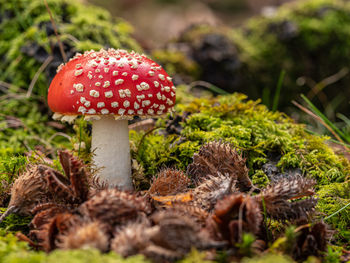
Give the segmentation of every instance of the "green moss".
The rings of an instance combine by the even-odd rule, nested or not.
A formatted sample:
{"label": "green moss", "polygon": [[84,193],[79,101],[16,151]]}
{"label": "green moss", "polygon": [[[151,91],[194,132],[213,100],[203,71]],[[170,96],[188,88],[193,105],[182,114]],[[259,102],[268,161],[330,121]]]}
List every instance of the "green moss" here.
{"label": "green moss", "polygon": [[347,244],[347,247],[350,248],[348,241],[350,240],[350,206],[344,209],[338,213],[331,216],[332,214],[336,212],[345,206],[350,203],[350,181],[342,183],[335,183],[321,187],[317,194],[319,199],[318,204],[318,209],[323,213],[323,217],[332,216],[325,221],[330,224],[337,229],[337,233],[335,235],[339,243]]}
{"label": "green moss", "polygon": [[286,256],[275,254],[267,254],[263,256],[261,256],[250,258],[245,258],[241,261],[244,263],[266,263],[273,262],[286,263],[290,263],[294,262],[292,259]]}
{"label": "green moss", "polygon": [[[44,72],[46,74],[40,74],[34,88],[34,93],[46,96],[50,79],[55,73],[56,67],[62,62],[62,58],[58,48],[56,36],[53,31],[49,16],[43,1],[39,0],[0,0],[0,29],[2,37],[0,41],[0,56],[2,60],[0,67],[1,74],[0,80],[5,81],[19,87],[26,89],[41,65],[51,55],[53,59]],[[68,56],[72,56],[75,52],[79,52],[91,49],[109,48],[107,47],[132,49],[140,52],[140,47],[130,35],[132,32],[132,27],[127,23],[120,19],[114,19],[107,11],[97,7],[85,4],[82,4],[75,0],[71,1],[65,0],[48,0],[48,4],[52,12]]]}

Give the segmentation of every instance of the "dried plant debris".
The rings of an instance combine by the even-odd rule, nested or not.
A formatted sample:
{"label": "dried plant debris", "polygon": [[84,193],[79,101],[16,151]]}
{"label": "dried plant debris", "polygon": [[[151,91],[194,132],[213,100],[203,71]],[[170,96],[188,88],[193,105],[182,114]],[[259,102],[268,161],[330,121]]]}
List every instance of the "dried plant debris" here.
{"label": "dried plant debris", "polygon": [[107,252],[109,247],[109,237],[105,231],[102,225],[99,221],[90,221],[92,222],[87,222],[80,224],[74,224],[72,228],[71,226],[68,231],[58,234],[57,238],[55,243],[58,248],[63,249],[85,249],[94,248],[99,250],[103,252]]}
{"label": "dried plant debris", "polygon": [[212,217],[208,218],[208,230],[213,238],[217,240],[226,240],[232,245],[233,245],[242,240],[243,233],[250,233],[257,235],[261,229],[263,217],[258,202],[253,198],[251,196],[240,193],[238,194],[233,194],[225,197],[216,204]]}
{"label": "dried plant debris", "polygon": [[227,143],[217,142],[209,142],[201,147],[198,154],[194,154],[193,159],[193,163],[188,166],[187,170],[187,174],[191,176],[194,180],[197,186],[199,184],[210,175],[227,174],[237,180],[237,187],[242,191],[246,191],[250,190],[253,186],[251,181],[248,175],[248,168],[246,167],[245,160],[231,145]]}
{"label": "dried plant debris", "polygon": [[131,221],[136,220],[151,212],[151,208],[150,204],[146,198],[138,196],[135,194],[125,192],[114,189],[107,189],[100,192],[96,195],[81,205],[78,209],[79,213],[92,220],[97,220],[101,222],[105,223],[113,227],[117,225],[121,225]]}
{"label": "dried plant debris", "polygon": [[308,224],[304,224],[296,229],[297,233],[297,237],[292,253],[293,258],[297,260],[306,260],[310,255],[319,256],[326,251],[327,246],[330,236],[331,232],[329,230],[327,225],[323,222],[319,222],[312,225]]}
{"label": "dried plant debris", "polygon": [[[250,181],[244,159],[230,145],[219,142],[204,144],[187,171],[194,179],[193,183],[184,172],[169,168],[161,170],[154,178],[149,191],[139,192],[125,192],[102,184],[90,174],[89,169],[70,153],[65,151],[59,152],[63,174],[45,165],[32,166],[17,179],[13,186],[9,212],[14,211],[27,215],[33,215],[28,235],[18,234],[19,239],[27,242],[34,248],[49,252],[55,249],[96,249],[102,252],[113,251],[125,257],[140,254],[155,262],[174,262],[186,256],[193,248],[204,251],[214,260],[217,251],[224,250],[230,259],[239,260],[244,256],[263,253],[268,249],[268,245],[281,236],[281,230],[291,221],[299,227],[293,230],[293,239],[284,238],[290,242],[287,246],[277,248],[298,260],[306,259],[308,255],[322,256],[326,248],[330,232],[324,223],[309,223],[318,199],[313,198],[315,181],[300,175],[289,176],[273,183],[255,194],[255,188]],[[271,219],[282,228],[271,232]]]}
{"label": "dried plant debris", "polygon": [[261,208],[265,207],[269,217],[279,220],[295,220],[303,217],[307,217],[309,213],[313,211],[317,203],[317,199],[310,197],[314,194],[313,187],[316,183],[315,180],[299,176],[294,176],[294,177],[283,179],[276,183],[270,185],[261,191],[261,193],[254,197],[260,204]]}
{"label": "dried plant debris", "polygon": [[11,213],[17,213],[25,215],[30,215],[32,210],[37,204],[49,202],[60,203],[70,205],[74,204],[78,205],[88,199],[90,187],[89,184],[92,180],[92,176],[91,176],[83,163],[70,153],[67,151],[60,151],[59,154],[60,162],[66,175],[64,176],[58,171],[48,166],[41,164],[29,167],[26,172],[19,176],[15,181],[11,190],[11,199],[7,211],[1,216],[0,221],[2,220]]}
{"label": "dried plant debris", "polygon": [[218,200],[220,200],[227,195],[237,192],[239,191],[236,188],[236,180],[232,177],[227,174],[221,174],[219,173],[215,176],[209,175],[193,190],[193,194],[194,198],[193,203],[197,206],[207,211],[211,211],[216,204]]}
{"label": "dried plant debris", "polygon": [[150,188],[149,187],[148,193],[152,195],[159,195],[161,196],[172,195],[180,193],[185,192],[190,184],[190,180],[182,171],[174,169],[167,168],[160,171],[153,179],[153,181]]}

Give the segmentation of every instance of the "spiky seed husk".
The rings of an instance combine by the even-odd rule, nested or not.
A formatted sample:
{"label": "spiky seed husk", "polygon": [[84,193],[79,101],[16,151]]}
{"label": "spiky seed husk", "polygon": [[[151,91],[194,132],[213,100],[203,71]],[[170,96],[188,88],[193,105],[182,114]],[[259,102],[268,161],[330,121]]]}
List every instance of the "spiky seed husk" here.
{"label": "spiky seed husk", "polygon": [[172,251],[176,252],[183,256],[187,254],[193,247],[199,249],[204,249],[217,246],[218,244],[209,239],[205,232],[202,232],[199,225],[193,220],[188,216],[170,211],[165,210],[157,213],[152,216],[153,221],[159,228],[151,237],[150,239],[152,243],[159,247],[165,248]]}
{"label": "spiky seed husk", "polygon": [[305,227],[301,227],[296,240],[294,248],[292,252],[292,257],[298,261],[307,259],[307,257],[311,255],[318,256],[326,251],[328,240],[329,242],[330,232],[327,225],[323,222],[318,222],[311,226]]}
{"label": "spiky seed husk", "polygon": [[[291,177],[285,178],[274,184],[270,185],[261,191],[261,193],[254,197],[260,204],[261,208],[265,206],[268,216],[278,220],[294,220],[303,217],[307,217],[308,214],[313,211],[317,203],[317,199],[308,196],[314,195],[313,187],[316,183],[315,180],[300,176]],[[297,200],[304,197],[309,197],[308,199]]]}
{"label": "spiky seed husk", "polygon": [[117,190],[118,189],[107,189],[100,192],[84,203],[78,209],[81,214],[91,220],[98,220],[111,226],[112,227],[117,224],[123,224],[130,220],[135,220],[141,215],[145,213],[147,214],[150,213],[151,209],[150,205],[145,198],[139,197],[134,194],[129,193]]}
{"label": "spiky seed husk", "polygon": [[206,220],[210,215],[207,211],[193,204],[176,202],[166,209],[182,215],[189,216],[197,223],[204,227],[206,222]]}
{"label": "spiky seed husk", "polygon": [[136,254],[143,253],[146,247],[150,245],[150,239],[152,232],[157,231],[157,228],[151,228],[149,223],[145,222],[134,222],[127,225],[121,228],[119,228],[111,242],[111,250],[125,257],[131,256]]}
{"label": "spiky seed husk", "polygon": [[44,166],[32,166],[24,173],[17,178],[14,183],[11,190],[11,199],[9,203],[9,207],[13,206],[17,208],[17,212],[24,215],[30,215],[32,210],[39,202],[48,198],[47,184],[44,178],[43,171],[47,168]]}
{"label": "spiky seed husk", "polygon": [[242,191],[246,191],[251,189],[253,185],[248,175],[248,169],[245,164],[245,160],[237,151],[233,149],[231,145],[227,143],[217,142],[209,142],[201,147],[198,153],[193,155],[193,163],[188,166],[187,170],[187,174],[192,176],[196,185],[200,184],[208,175],[227,174],[237,180],[237,187]]}
{"label": "spiky seed husk", "polygon": [[225,196],[234,193],[238,191],[235,187],[236,182],[233,177],[229,176],[228,174],[224,175],[219,173],[215,176],[209,175],[205,178],[203,182],[196,187],[193,191],[193,204],[207,211],[211,211],[214,207],[218,200],[222,199]]}
{"label": "spiky seed husk", "polygon": [[167,195],[173,195],[184,192],[186,191],[190,183],[190,179],[180,170],[172,169],[168,168],[160,171],[153,179],[153,181],[149,190],[148,191],[149,194],[154,195],[166,196]]}
{"label": "spiky seed husk", "polygon": [[55,243],[58,248],[63,249],[89,249],[94,248],[99,250],[103,252],[107,252],[109,247],[109,239],[105,232],[104,232],[100,222],[95,221],[93,222],[89,222],[81,224],[76,224],[70,227],[69,230],[64,233],[61,233],[58,235]]}
{"label": "spiky seed husk", "polygon": [[260,232],[262,221],[261,211],[257,202],[250,196],[242,194],[233,194],[225,197],[216,204],[212,218],[208,218],[208,230],[212,237],[216,239],[223,239],[228,241],[232,245],[240,241],[242,237],[243,232],[249,232],[256,235]]}

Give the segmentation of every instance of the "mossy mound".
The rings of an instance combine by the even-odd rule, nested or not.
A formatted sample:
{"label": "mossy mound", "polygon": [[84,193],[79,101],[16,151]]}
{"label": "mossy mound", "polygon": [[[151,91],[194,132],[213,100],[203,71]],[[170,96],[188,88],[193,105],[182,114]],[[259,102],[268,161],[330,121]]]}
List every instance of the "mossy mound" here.
{"label": "mossy mound", "polygon": [[[333,185],[338,185],[339,188],[347,186],[343,183],[350,179],[350,162],[342,156],[336,155],[332,149],[324,143],[327,137],[316,136],[307,133],[302,124],[297,124],[290,118],[282,113],[270,111],[258,101],[247,100],[247,96],[240,94],[235,94],[228,96],[220,96],[215,98],[195,99],[187,104],[177,104],[178,115],[183,116],[180,122],[175,115],[171,120],[161,120],[157,130],[147,134],[131,132],[133,156],[139,164],[138,169],[135,173],[136,178],[143,178],[139,183],[141,188],[146,187],[149,179],[162,167],[176,167],[184,170],[191,161],[193,154],[197,152],[202,144],[215,140],[219,140],[230,143],[246,156],[250,176],[255,184],[259,186],[264,186],[269,182],[278,180],[278,178],[295,174],[301,174],[315,178],[321,201],[319,207],[322,217],[330,215],[343,205],[350,202],[350,196],[337,194]],[[345,244],[350,224],[347,209],[337,214],[336,219],[329,221],[335,229],[339,230],[338,244]],[[325,201],[325,196],[337,196],[342,199],[342,203]],[[178,133],[169,133],[168,126],[176,122]],[[184,100],[180,95],[179,100]],[[345,187],[342,191],[346,193]]]}
{"label": "mossy mound", "polygon": [[[186,59],[196,63],[200,76],[192,75],[194,79],[204,80],[230,92],[239,91],[247,94],[252,98],[263,98],[263,102],[268,105],[272,105],[272,100],[281,71],[285,70],[286,74],[283,84],[280,100],[281,109],[287,109],[291,100],[297,98],[301,92],[309,95],[317,105],[324,108],[329,104],[338,111],[342,111],[346,113],[350,111],[347,99],[350,95],[348,87],[350,82],[348,71],[350,48],[350,18],[349,14],[350,8],[348,1],[340,0],[308,0],[298,2],[281,7],[276,13],[268,17],[259,17],[248,20],[240,29],[216,28],[205,25],[194,26],[185,31],[175,43],[171,43],[163,52],[182,52],[186,55]],[[334,78],[335,83],[331,82],[326,85],[319,85],[312,93],[309,85],[313,85],[339,72]],[[170,63],[159,51],[154,55],[166,65]],[[186,73],[179,66],[176,71],[182,74]],[[173,65],[179,65],[179,61]]]}
{"label": "mossy mound", "polygon": [[[2,62],[0,66],[0,80],[7,82],[21,88],[27,89],[32,80],[40,68],[46,74],[40,74],[35,84],[34,93],[46,96],[49,83],[56,73],[56,69],[63,61],[52,23],[48,12],[43,1],[39,0],[0,0],[0,30],[1,34],[0,47],[0,57]],[[131,36],[132,28],[128,23],[120,19],[114,19],[107,11],[97,7],[79,3],[78,1],[58,0],[49,0],[47,1],[58,29],[63,46],[68,59],[78,52],[93,49],[107,48],[111,47],[129,49],[140,51],[140,47]]]}

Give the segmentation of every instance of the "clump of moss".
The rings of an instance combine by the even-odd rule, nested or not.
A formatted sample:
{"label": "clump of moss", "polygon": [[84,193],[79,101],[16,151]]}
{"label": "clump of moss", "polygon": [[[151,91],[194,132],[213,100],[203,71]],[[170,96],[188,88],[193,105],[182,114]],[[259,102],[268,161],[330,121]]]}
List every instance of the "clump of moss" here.
{"label": "clump of moss", "polygon": [[[50,18],[43,1],[39,0],[0,0],[0,28],[2,33],[2,37],[0,41],[0,55],[2,62],[0,66],[1,73],[0,80],[10,83],[18,87],[26,89],[41,66],[48,61],[50,62],[44,70],[45,74],[40,74],[35,84],[34,92],[40,95],[46,96],[50,80],[55,76],[57,66],[63,62],[53,27],[51,23]],[[82,4],[77,1],[59,0],[47,0],[48,4],[55,19],[64,49],[68,58],[72,57],[75,53],[91,49],[109,48],[107,47],[132,49],[140,52],[140,47],[130,35],[132,32],[132,27],[126,22],[120,19],[114,19],[107,11],[97,7],[85,4]]]}

